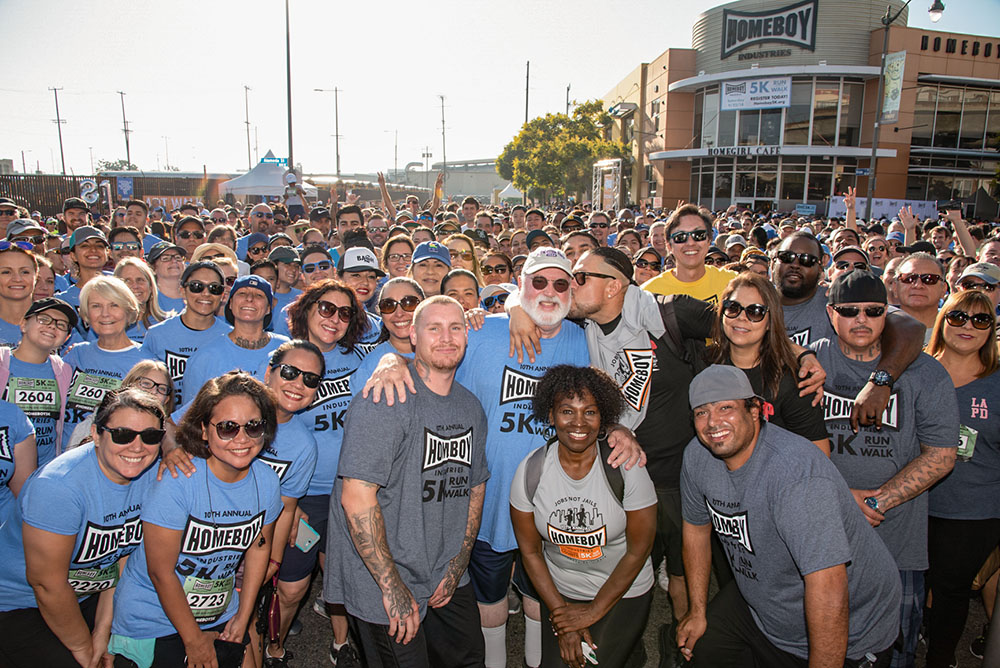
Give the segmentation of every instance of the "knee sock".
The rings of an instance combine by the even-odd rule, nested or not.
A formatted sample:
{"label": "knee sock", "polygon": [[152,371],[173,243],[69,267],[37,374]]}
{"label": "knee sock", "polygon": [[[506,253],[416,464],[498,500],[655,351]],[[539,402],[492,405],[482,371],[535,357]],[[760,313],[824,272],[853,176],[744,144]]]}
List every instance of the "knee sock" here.
{"label": "knee sock", "polygon": [[531,619],[526,615],[524,616],[525,626],[525,637],[524,641],[525,661],[530,668],[536,668],[540,665],[542,656],[541,643],[541,625],[540,621]]}
{"label": "knee sock", "polygon": [[498,627],[481,627],[485,643],[485,664],[486,668],[505,668],[506,662],[506,642],[505,638],[506,630],[506,622]]}

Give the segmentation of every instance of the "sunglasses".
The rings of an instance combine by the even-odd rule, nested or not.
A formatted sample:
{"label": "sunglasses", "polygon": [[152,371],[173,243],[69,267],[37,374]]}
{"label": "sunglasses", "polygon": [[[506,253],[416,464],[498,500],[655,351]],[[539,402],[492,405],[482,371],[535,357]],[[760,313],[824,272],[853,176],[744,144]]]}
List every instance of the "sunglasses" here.
{"label": "sunglasses", "polygon": [[925,285],[930,286],[936,285],[944,279],[940,275],[934,274],[923,274],[910,273],[906,274],[901,274],[897,275],[897,280],[905,284],[915,284],[918,280]]}
{"label": "sunglasses", "polygon": [[34,250],[34,245],[28,242],[18,241],[13,242],[9,241],[0,241],[0,251],[6,251],[15,248],[25,251],[30,252]]}
{"label": "sunglasses", "polygon": [[35,314],[35,317],[38,323],[44,326],[52,325],[57,329],[65,333],[70,332],[70,326],[68,321],[54,318],[53,317],[43,313]]}
{"label": "sunglasses", "polygon": [[322,377],[318,374],[304,371],[292,365],[286,364],[271,366],[272,369],[277,368],[282,379],[286,381],[293,381],[301,375],[303,384],[308,388],[312,389],[317,388]]}
{"label": "sunglasses", "polygon": [[811,268],[819,262],[819,258],[815,255],[807,253],[796,253],[789,251],[780,251],[775,255],[779,261],[785,264],[792,264],[797,261],[800,266],[804,268]]}
{"label": "sunglasses", "polygon": [[844,270],[850,268],[854,269],[858,269],[864,271],[868,270],[869,267],[867,263],[863,262],[837,261],[835,264],[835,268],[838,270]]}
{"label": "sunglasses", "polygon": [[393,314],[399,306],[406,312],[414,312],[421,301],[420,297],[414,295],[410,295],[397,300],[390,298],[381,299],[378,303],[378,310],[384,315]]}
{"label": "sunglasses", "polygon": [[[839,315],[846,318],[856,318],[862,310],[860,307],[852,306],[837,305],[830,307]],[[863,309],[866,316],[870,318],[877,318],[883,316],[886,310],[886,306],[868,306]]]}
{"label": "sunglasses", "polygon": [[567,225],[562,227],[563,232],[566,233],[572,232],[579,231],[583,230],[583,227],[579,225]]}
{"label": "sunglasses", "polygon": [[609,223],[599,222],[593,222],[589,224],[590,229],[591,228],[597,228],[604,229],[609,227]]}
{"label": "sunglasses", "polygon": [[474,254],[472,251],[460,251],[450,250],[449,253],[452,259],[460,258],[465,261],[472,261]]}
{"label": "sunglasses", "polygon": [[570,284],[568,279],[562,279],[550,280],[541,276],[534,276],[531,280],[532,287],[537,291],[540,292],[546,289],[551,282],[554,289],[557,293],[563,293],[567,291]]}
{"label": "sunglasses", "polygon": [[23,237],[14,239],[15,242],[24,242],[32,244],[36,247],[45,243],[45,235],[35,235],[37,236]]}
{"label": "sunglasses", "polygon": [[226,420],[215,423],[208,423],[215,427],[218,437],[224,441],[230,441],[236,437],[242,427],[248,439],[257,439],[262,436],[266,428],[267,424],[264,419],[256,419],[243,424],[230,420]]}
{"label": "sunglasses", "polygon": [[326,271],[330,270],[332,266],[332,262],[328,261],[320,261],[318,262],[303,264],[301,268],[304,274],[311,274],[318,270],[321,271]]}
{"label": "sunglasses", "polygon": [[673,243],[680,244],[686,243],[689,237],[696,242],[702,242],[708,239],[709,234],[707,230],[701,229],[701,230],[677,232],[669,236]]}
{"label": "sunglasses", "polygon": [[888,250],[886,246],[882,245],[877,246],[873,245],[868,248],[869,252],[873,251],[880,252],[885,252]]}
{"label": "sunglasses", "polygon": [[408,263],[412,260],[412,254],[408,253],[392,253],[387,255],[386,256],[386,261],[393,262],[404,261]]}
{"label": "sunglasses", "polygon": [[204,232],[198,231],[185,230],[177,233],[177,237],[181,239],[188,240],[186,239],[194,238],[199,240],[204,238],[205,236]]}
{"label": "sunglasses", "polygon": [[173,262],[184,262],[184,257],[178,254],[164,254],[159,257],[156,261]]}
{"label": "sunglasses", "polygon": [[949,326],[958,328],[963,327],[970,319],[975,329],[982,330],[990,329],[995,319],[992,315],[984,313],[979,313],[971,315],[964,311],[960,310],[953,310],[945,313],[945,320]]}
{"label": "sunglasses", "polygon": [[487,265],[485,264],[481,266],[481,270],[483,275],[490,275],[494,273],[499,274],[505,274],[509,273],[509,269],[506,264]]}
{"label": "sunglasses", "polygon": [[750,304],[745,306],[738,302],[733,300],[724,300],[722,304],[722,312],[725,317],[732,319],[739,317],[740,313],[745,312],[747,320],[754,323],[761,322],[768,313],[768,307],[763,304]]}
{"label": "sunglasses", "polygon": [[197,280],[189,280],[182,286],[195,294],[201,294],[207,287],[209,294],[217,296],[224,294],[225,288],[222,284],[217,282],[207,283]]}
{"label": "sunglasses", "polygon": [[135,383],[135,385],[144,390],[150,392],[154,392],[165,397],[170,395],[170,389],[168,385],[163,383],[159,383],[147,377],[140,377]]}
{"label": "sunglasses", "polygon": [[585,285],[587,281],[590,277],[613,279],[617,278],[611,275],[600,273],[592,272],[578,271],[573,274],[573,277],[577,284],[581,286]]}
{"label": "sunglasses", "polygon": [[258,255],[266,253],[266,247],[253,247],[248,250],[248,254],[253,255]]}
{"label": "sunglasses", "polygon": [[224,279],[225,284],[230,287],[234,285],[237,277],[235,276],[226,276]]}
{"label": "sunglasses", "polygon": [[704,263],[705,265],[714,266],[723,266],[731,261],[728,257],[724,258],[717,256],[706,256]]}
{"label": "sunglasses", "polygon": [[109,428],[104,426],[97,426],[98,433],[109,433],[113,442],[119,445],[124,445],[132,443],[137,436],[141,438],[142,442],[147,445],[155,445],[161,443],[165,433],[164,429],[149,428],[139,431],[124,427]]}
{"label": "sunglasses", "polygon": [[492,308],[497,304],[504,305],[509,295],[508,293],[504,293],[487,297],[482,300],[482,304],[484,309],[488,310]]}
{"label": "sunglasses", "polygon": [[320,316],[324,318],[331,318],[336,314],[342,322],[350,323],[356,313],[356,309],[352,306],[337,306],[329,301],[321,300],[317,302],[317,311]]}
{"label": "sunglasses", "polygon": [[256,212],[252,214],[255,218],[260,218],[273,219],[274,217],[275,216],[271,213]]}
{"label": "sunglasses", "polygon": [[962,291],[971,290],[980,290],[991,293],[996,289],[996,285],[965,280],[959,283],[959,287]]}
{"label": "sunglasses", "polygon": [[651,269],[656,271],[660,271],[662,265],[658,262],[655,262],[644,259],[639,259],[634,261],[634,267],[642,269]]}
{"label": "sunglasses", "polygon": [[16,216],[18,212],[16,211],[18,210],[10,209],[0,209],[0,215],[12,216]]}
{"label": "sunglasses", "polygon": [[373,233],[384,233],[388,232],[388,227],[369,227],[368,226],[367,231]]}
{"label": "sunglasses", "polygon": [[130,251],[135,251],[139,250],[140,244],[136,242],[113,242],[111,245],[112,250],[117,251],[127,250]]}

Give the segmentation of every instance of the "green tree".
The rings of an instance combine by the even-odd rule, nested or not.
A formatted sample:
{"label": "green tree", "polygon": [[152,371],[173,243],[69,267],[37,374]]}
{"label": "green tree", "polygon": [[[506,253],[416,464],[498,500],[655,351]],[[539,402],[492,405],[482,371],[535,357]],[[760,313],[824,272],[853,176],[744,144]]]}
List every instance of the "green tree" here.
{"label": "green tree", "polygon": [[123,159],[113,161],[103,160],[97,160],[97,169],[99,172],[112,171],[137,171],[139,168],[134,164],[128,162],[124,159]]}
{"label": "green tree", "polygon": [[565,114],[547,114],[529,121],[504,149],[497,159],[497,172],[503,178],[513,182],[514,186],[531,196],[546,199],[552,197],[574,195],[579,197],[590,191],[593,163],[602,159],[630,157],[629,145],[605,140],[604,129],[614,121],[604,109],[601,100],[592,100],[577,106],[569,117]]}

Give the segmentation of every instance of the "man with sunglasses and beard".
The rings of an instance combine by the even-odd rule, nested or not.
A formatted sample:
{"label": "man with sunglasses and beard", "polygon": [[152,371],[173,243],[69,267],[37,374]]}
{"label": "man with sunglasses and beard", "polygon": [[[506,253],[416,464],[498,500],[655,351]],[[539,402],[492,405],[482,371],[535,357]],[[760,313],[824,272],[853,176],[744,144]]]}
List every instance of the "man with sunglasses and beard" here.
{"label": "man with sunglasses and beard", "polygon": [[[898,379],[883,371],[880,362],[884,342],[880,339],[886,322],[887,296],[884,284],[870,272],[857,270],[839,276],[829,288],[827,311],[836,335],[811,344],[828,375],[824,387],[825,422],[831,438],[831,458],[847,482],[858,505],[894,557],[903,587],[902,620],[902,650],[895,653],[892,666],[913,667],[924,601],[924,572],[928,567],[927,543],[928,499],[924,492],[953,469],[959,437],[959,421],[956,394],[949,374],[939,362],[922,352]],[[855,396],[869,383],[889,388],[893,394],[880,419],[880,428],[863,427],[859,432],[852,427],[851,412]]]}
{"label": "man with sunglasses and beard", "polygon": [[924,340],[925,345],[929,340],[941,301],[945,297],[948,287],[942,262],[930,254],[917,252],[907,257],[900,263],[895,280],[895,290],[901,310],[918,320],[927,328]]}

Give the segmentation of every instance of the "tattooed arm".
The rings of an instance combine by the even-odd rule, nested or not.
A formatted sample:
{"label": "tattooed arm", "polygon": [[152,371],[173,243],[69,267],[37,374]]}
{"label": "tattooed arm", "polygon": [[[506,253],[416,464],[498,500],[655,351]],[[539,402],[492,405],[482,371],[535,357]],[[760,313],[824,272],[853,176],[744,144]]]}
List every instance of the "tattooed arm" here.
{"label": "tattooed arm", "polygon": [[472,549],[475,543],[480,527],[485,489],[485,482],[471,489],[467,525],[464,538],[458,554],[450,560],[446,573],[428,602],[431,607],[438,608],[447,605],[468,565]]}
{"label": "tattooed arm", "polygon": [[341,503],[344,510],[352,540],[356,549],[382,592],[383,603],[389,620],[389,634],[397,643],[406,644],[416,635],[420,623],[418,607],[413,596],[401,579],[388,545],[384,518],[377,499],[378,485],[358,479],[344,478]]}
{"label": "tattooed arm", "polygon": [[932,447],[921,444],[921,454],[909,463],[885,483],[873,494],[878,502],[879,510],[883,513],[916,497],[950,472],[955,464],[956,448],[950,447]]}

